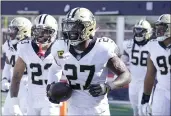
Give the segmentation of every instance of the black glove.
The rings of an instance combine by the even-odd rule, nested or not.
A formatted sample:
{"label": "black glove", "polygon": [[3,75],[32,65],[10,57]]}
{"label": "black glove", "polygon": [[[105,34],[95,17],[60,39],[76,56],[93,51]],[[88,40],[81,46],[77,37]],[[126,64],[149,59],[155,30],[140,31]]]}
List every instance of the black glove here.
{"label": "black glove", "polygon": [[46,89],[46,93],[48,98],[51,103],[58,104],[60,103],[60,101],[56,101],[58,100],[52,97],[54,96],[50,96],[52,95],[50,89],[50,87],[54,84],[56,83],[54,82],[52,83],[47,85]]}
{"label": "black glove", "polygon": [[89,92],[93,97],[97,97],[101,95],[105,95],[107,93],[111,90],[111,88],[108,84],[104,83],[106,84],[92,84],[88,87],[89,91]]}

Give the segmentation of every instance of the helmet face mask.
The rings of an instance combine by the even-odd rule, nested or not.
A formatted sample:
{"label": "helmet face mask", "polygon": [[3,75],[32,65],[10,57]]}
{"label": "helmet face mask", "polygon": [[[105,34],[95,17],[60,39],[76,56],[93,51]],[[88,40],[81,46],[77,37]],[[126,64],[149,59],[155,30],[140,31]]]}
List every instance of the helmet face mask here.
{"label": "helmet face mask", "polygon": [[137,42],[141,42],[141,41],[145,40],[146,32],[147,34],[147,29],[142,28],[138,28],[138,26],[136,29],[136,26],[133,30],[134,35],[135,39]]}
{"label": "helmet face mask", "polygon": [[134,39],[138,44],[142,44],[142,45],[146,43],[150,38],[152,34],[152,28],[149,22],[145,20],[140,20],[140,21],[136,23],[133,29]]}
{"label": "helmet face mask", "polygon": [[164,14],[160,16],[157,21],[155,25],[156,30],[155,33],[156,31],[156,36],[158,41],[164,41],[166,39],[171,37],[171,15],[169,14]]}
{"label": "helmet face mask", "polygon": [[27,18],[21,17],[16,17],[18,18],[14,18],[11,22],[8,29],[8,37],[10,41],[13,45],[18,43],[18,41],[19,41],[26,38],[27,37],[31,37],[31,30],[32,24]]}
{"label": "helmet face mask", "polygon": [[15,37],[17,37],[19,30],[18,28],[13,26],[9,26],[8,31],[8,35],[10,36],[10,40],[18,39]]}
{"label": "helmet face mask", "polygon": [[85,27],[84,26],[81,22],[64,22],[62,25],[62,29],[63,33],[67,34],[68,37],[66,38],[72,41],[73,40],[78,40],[82,38],[80,38],[82,35],[83,31]]}
{"label": "helmet face mask", "polygon": [[167,32],[168,28],[168,25],[163,23],[159,23],[161,24],[156,24],[155,29],[156,27],[156,36],[159,37],[164,36],[165,32]]}
{"label": "helmet face mask", "polygon": [[72,9],[66,16],[66,18],[67,19],[63,20],[62,25],[62,33],[65,40],[69,40],[69,43],[74,46],[76,46],[81,43],[89,39],[93,36],[94,32],[95,32],[96,22],[94,15],[93,16],[92,12],[85,8],[76,8]]}
{"label": "helmet face mask", "polygon": [[34,39],[37,44],[41,44],[42,46],[43,47],[51,44],[55,40],[57,35],[58,25],[56,19],[52,16],[47,14],[43,14],[38,16],[37,16],[34,21],[32,29],[32,35]]}
{"label": "helmet face mask", "polygon": [[51,39],[53,35],[55,32],[55,30],[50,28],[39,27],[33,26],[32,31],[32,35],[36,41],[36,43],[41,43],[42,44],[51,42]]}

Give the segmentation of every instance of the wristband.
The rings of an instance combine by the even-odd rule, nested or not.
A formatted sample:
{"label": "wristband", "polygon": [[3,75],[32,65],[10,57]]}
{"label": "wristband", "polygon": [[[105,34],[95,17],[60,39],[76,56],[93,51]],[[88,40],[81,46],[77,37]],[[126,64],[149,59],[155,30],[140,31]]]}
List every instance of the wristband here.
{"label": "wristband", "polygon": [[141,99],[141,104],[144,104],[149,102],[150,96],[151,95],[145,95],[147,94],[143,93],[142,100]]}

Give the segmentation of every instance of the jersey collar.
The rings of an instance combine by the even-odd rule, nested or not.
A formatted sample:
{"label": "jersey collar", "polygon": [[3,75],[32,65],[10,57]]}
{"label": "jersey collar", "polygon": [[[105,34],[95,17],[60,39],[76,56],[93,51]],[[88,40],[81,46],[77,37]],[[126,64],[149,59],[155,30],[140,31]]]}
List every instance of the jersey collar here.
{"label": "jersey collar", "polygon": [[[32,40],[31,44],[33,48],[33,49],[37,55],[38,51],[39,53],[39,48],[37,44],[36,44],[34,40]],[[44,58],[45,58],[50,54],[51,50],[52,43],[47,50],[46,50]]]}
{"label": "jersey collar", "polygon": [[89,44],[88,46],[83,52],[79,54],[75,51],[73,46],[71,44],[70,47],[69,51],[78,61],[91,51],[94,46],[96,42],[97,38],[94,38]]}
{"label": "jersey collar", "polygon": [[165,46],[164,42],[158,42],[160,46],[166,50],[167,49],[171,49],[171,45],[167,46]]}

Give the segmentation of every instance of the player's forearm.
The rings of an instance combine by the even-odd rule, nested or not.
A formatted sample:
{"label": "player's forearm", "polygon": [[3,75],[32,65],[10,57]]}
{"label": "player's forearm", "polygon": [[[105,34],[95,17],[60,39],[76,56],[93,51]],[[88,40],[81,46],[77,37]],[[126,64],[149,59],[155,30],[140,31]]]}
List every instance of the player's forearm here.
{"label": "player's forearm", "polygon": [[13,97],[17,97],[18,95],[20,83],[21,77],[22,77],[20,73],[18,72],[14,72],[14,76],[12,78],[11,86],[10,90],[11,98]]}
{"label": "player's forearm", "polygon": [[151,76],[146,76],[144,82],[144,94],[149,95],[151,94],[152,90],[154,84],[155,78],[154,78]]}
{"label": "player's forearm", "polygon": [[120,88],[128,84],[129,82],[130,84],[131,79],[131,75],[129,71],[121,59],[116,56],[115,56],[109,60],[107,65],[110,70],[114,72],[114,73],[118,75],[118,78],[114,81],[110,83],[109,84],[111,88],[111,89],[115,89]]}
{"label": "player's forearm", "polygon": [[118,76],[118,77],[115,81],[111,82],[108,83],[112,90],[115,89],[121,88],[126,85],[128,85],[131,81],[131,76],[129,71],[126,71],[124,72]]}
{"label": "player's forearm", "polygon": [[147,59],[147,70],[144,82],[144,94],[149,95],[150,95],[153,87],[156,75],[156,69],[150,57],[150,54]]}

